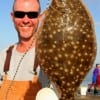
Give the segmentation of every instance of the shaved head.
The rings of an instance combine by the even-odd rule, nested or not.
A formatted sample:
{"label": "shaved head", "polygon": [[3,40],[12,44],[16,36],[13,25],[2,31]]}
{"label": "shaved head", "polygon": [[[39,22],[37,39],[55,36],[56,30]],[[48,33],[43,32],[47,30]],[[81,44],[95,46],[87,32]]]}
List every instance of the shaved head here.
{"label": "shaved head", "polygon": [[27,2],[28,1],[33,2],[31,1],[36,2],[37,1],[39,5],[39,12],[41,12],[40,3],[40,1],[38,0],[14,0],[13,6],[12,10],[14,11],[15,10],[15,6],[16,2],[20,1],[21,2]]}

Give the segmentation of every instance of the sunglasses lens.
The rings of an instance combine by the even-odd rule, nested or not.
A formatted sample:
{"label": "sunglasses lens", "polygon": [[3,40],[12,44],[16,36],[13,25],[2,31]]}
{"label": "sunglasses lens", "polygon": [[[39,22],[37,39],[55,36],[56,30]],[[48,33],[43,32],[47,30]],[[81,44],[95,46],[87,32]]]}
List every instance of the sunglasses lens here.
{"label": "sunglasses lens", "polygon": [[22,18],[26,15],[29,16],[27,17],[32,19],[33,18],[37,18],[39,14],[38,12],[25,12],[19,11],[15,11],[14,14],[15,17],[18,18]]}
{"label": "sunglasses lens", "polygon": [[27,14],[29,18],[37,18],[38,16],[38,12],[28,12]]}
{"label": "sunglasses lens", "polygon": [[20,11],[15,11],[14,14],[15,17],[18,18],[23,18],[25,15],[25,13]]}

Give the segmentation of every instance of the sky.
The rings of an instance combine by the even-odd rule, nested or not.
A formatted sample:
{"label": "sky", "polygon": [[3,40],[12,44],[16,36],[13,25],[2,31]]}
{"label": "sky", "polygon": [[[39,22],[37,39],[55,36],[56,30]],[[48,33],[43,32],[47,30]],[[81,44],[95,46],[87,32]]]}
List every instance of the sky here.
{"label": "sky", "polygon": [[[9,45],[14,43],[18,41],[17,34],[17,33],[13,25],[10,15],[10,13],[12,9],[13,0],[1,0],[0,3],[0,14],[1,12],[0,17],[0,50],[8,46]],[[88,9],[93,19],[95,32],[96,36],[97,44],[97,53],[95,62],[98,63],[100,63],[100,14],[97,13],[100,13],[100,0],[82,0]],[[52,2],[49,0],[40,0],[41,4],[42,12],[48,7],[47,5],[49,2],[48,1]]]}

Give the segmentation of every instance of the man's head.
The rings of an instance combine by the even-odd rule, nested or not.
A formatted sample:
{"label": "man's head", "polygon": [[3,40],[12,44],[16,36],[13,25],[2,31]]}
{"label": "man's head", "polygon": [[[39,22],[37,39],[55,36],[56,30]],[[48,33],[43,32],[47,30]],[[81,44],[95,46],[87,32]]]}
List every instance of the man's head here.
{"label": "man's head", "polygon": [[15,0],[13,6],[13,10],[11,14],[12,19],[14,23],[15,27],[18,32],[18,34],[21,40],[22,39],[30,39],[34,34],[36,32],[39,21],[40,7],[40,5],[39,0]]}
{"label": "man's head", "polygon": [[97,66],[100,70],[100,64],[99,64]]}

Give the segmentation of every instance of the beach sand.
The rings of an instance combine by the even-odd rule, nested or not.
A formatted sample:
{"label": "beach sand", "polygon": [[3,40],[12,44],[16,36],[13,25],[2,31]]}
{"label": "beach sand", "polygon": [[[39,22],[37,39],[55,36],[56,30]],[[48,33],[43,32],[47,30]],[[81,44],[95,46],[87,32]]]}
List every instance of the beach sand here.
{"label": "beach sand", "polygon": [[100,96],[78,96],[74,98],[76,99],[74,100],[100,100]]}
{"label": "beach sand", "polygon": [[75,100],[100,100],[100,95],[89,95],[89,94],[85,96],[79,95],[75,96]]}

